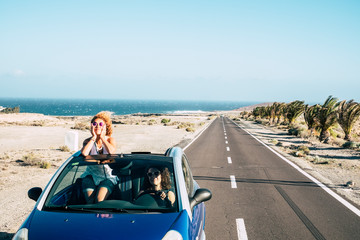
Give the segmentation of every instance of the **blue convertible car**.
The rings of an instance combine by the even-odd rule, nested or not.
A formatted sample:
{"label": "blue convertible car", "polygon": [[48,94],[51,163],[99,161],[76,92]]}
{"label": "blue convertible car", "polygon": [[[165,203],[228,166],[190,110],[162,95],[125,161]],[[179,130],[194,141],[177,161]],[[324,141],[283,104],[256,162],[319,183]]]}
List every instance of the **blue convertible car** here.
{"label": "blue convertible car", "polygon": [[[166,240],[185,239],[205,239],[205,207],[203,202],[209,200],[212,196],[210,191],[199,187],[193,177],[186,157],[181,148],[175,147],[167,150],[165,154],[138,153],[90,156],[84,157],[78,152],[71,156],[57,171],[44,190],[35,187],[28,191],[29,197],[37,202],[33,210],[12,239],[54,239],[162,239]],[[93,166],[110,169],[115,177],[115,186],[110,195],[103,201],[90,202],[86,200],[83,184],[85,171]],[[169,189],[165,190],[172,193],[171,202],[167,196],[164,204],[163,192],[149,190],[144,187],[148,168],[167,169],[169,180]]]}

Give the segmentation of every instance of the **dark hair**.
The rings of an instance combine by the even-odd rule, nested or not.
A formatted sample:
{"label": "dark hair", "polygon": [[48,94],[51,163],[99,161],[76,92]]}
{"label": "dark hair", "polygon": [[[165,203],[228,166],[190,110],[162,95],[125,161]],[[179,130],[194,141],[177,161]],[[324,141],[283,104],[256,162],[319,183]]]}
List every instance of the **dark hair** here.
{"label": "dark hair", "polygon": [[155,167],[150,167],[146,169],[145,173],[146,177],[144,179],[144,183],[143,185],[145,190],[151,190],[153,186],[151,184],[147,175],[147,172],[150,170],[148,169],[154,168],[159,170],[161,174],[161,185],[162,189],[167,190],[168,190],[172,187],[171,186],[170,172],[167,167],[161,169],[158,167],[157,167],[153,166]]}

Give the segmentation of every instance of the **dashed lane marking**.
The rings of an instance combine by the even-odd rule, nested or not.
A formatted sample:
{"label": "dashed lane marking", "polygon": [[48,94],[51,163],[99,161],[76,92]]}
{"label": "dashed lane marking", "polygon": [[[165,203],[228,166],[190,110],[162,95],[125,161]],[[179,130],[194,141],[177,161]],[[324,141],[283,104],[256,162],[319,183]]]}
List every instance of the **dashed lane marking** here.
{"label": "dashed lane marking", "polygon": [[236,220],[237,229],[238,239],[241,240],[246,240],[248,239],[246,230],[245,225],[244,219],[240,218],[239,218],[237,219]]}
{"label": "dashed lane marking", "polygon": [[234,175],[230,175],[231,188],[237,188],[236,180]]}
{"label": "dashed lane marking", "polygon": [[260,143],[263,145],[275,154],[305,176],[315,183],[325,191],[333,197],[350,210],[358,216],[360,217],[360,209],[357,208],[349,202],[331,190],[321,182],[307,173],[294,163],[292,162],[270,147],[247,130],[243,127],[233,121],[233,123],[246,132]]}

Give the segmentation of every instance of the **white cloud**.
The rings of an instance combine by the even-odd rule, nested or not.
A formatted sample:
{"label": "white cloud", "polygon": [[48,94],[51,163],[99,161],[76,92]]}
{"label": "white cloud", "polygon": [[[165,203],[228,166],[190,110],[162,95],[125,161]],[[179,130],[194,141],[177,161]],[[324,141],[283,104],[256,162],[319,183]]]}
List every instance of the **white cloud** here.
{"label": "white cloud", "polygon": [[19,69],[15,69],[13,72],[13,75],[16,76],[24,76],[25,74],[25,72],[24,71]]}

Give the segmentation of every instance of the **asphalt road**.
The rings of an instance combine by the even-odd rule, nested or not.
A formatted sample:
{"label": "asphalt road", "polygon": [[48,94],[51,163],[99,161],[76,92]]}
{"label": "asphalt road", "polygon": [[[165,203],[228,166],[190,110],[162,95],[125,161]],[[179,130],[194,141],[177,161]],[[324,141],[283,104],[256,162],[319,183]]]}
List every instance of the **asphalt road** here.
{"label": "asphalt road", "polygon": [[205,230],[208,240],[229,239],[355,239],[360,239],[360,217],[350,210],[312,181],[282,159],[230,120],[226,118],[217,118],[185,151],[189,159],[193,174],[200,186],[210,189],[214,197],[206,203],[206,225]]}

